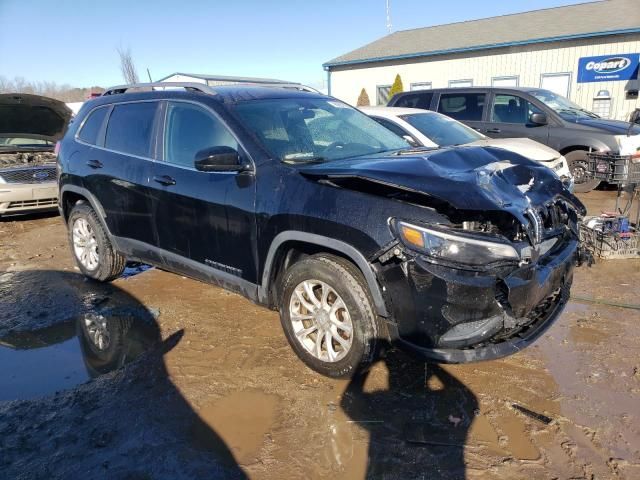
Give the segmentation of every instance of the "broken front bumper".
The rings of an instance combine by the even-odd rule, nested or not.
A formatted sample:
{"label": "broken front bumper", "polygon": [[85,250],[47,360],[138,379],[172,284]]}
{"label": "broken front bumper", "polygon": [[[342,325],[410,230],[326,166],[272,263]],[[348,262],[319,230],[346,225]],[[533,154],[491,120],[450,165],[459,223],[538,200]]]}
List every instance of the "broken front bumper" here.
{"label": "broken front bumper", "polygon": [[426,359],[444,363],[462,363],[499,358],[518,352],[540,337],[560,315],[568,300],[578,248],[577,240],[569,240],[533,264],[524,266],[512,271],[473,272],[434,264],[421,257],[409,260],[404,268],[384,273],[387,280],[396,280],[387,284],[393,302],[396,321],[389,325],[392,338],[401,346]]}

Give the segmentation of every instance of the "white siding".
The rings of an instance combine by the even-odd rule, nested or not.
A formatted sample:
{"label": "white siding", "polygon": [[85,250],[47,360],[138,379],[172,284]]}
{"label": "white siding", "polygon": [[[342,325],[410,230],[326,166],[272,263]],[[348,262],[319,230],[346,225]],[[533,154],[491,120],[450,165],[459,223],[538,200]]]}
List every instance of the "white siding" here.
{"label": "white siding", "polygon": [[450,80],[473,79],[473,86],[490,86],[494,77],[518,76],[520,87],[540,87],[541,74],[571,73],[569,92],[570,99],[587,109],[593,109],[593,99],[599,90],[606,89],[611,93],[612,103],[611,118],[624,119],[636,108],[640,106],[639,100],[625,100],[626,81],[583,83],[577,84],[578,59],[582,57],[631,53],[640,53],[640,34],[612,37],[605,37],[505,48],[488,51],[436,56],[412,63],[397,61],[368,67],[364,65],[333,67],[331,74],[331,95],[355,105],[362,88],[366,89],[370,99],[376,99],[376,85],[392,84],[396,74],[400,74],[406,91],[411,83],[431,82],[433,88],[446,88]]}

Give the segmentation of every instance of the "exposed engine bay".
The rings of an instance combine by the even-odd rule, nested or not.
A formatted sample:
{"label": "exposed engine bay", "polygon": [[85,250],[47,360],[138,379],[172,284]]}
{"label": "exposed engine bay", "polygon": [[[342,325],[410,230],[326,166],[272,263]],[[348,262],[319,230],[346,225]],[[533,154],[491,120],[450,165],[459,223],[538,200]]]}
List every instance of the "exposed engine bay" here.
{"label": "exposed engine bay", "polygon": [[55,163],[56,159],[56,155],[53,152],[41,151],[35,152],[0,153],[0,169],[11,168],[28,167],[45,165]]}

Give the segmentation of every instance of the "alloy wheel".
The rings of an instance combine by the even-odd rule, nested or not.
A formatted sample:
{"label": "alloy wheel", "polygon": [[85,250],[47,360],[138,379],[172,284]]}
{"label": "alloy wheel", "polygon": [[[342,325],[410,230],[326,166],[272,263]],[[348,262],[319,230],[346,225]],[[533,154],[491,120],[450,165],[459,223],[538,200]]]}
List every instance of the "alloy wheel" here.
{"label": "alloy wheel", "polygon": [[82,265],[89,270],[94,270],[98,267],[99,263],[98,245],[95,233],[88,221],[84,218],[77,218],[73,224],[72,233],[73,247],[75,256]]}
{"label": "alloy wheel", "polygon": [[316,358],[326,362],[336,362],[344,358],[350,350],[353,342],[353,325],[350,314],[344,301],[332,287],[326,283],[318,280],[304,280],[294,290],[289,303],[289,315],[295,337],[305,350]]}

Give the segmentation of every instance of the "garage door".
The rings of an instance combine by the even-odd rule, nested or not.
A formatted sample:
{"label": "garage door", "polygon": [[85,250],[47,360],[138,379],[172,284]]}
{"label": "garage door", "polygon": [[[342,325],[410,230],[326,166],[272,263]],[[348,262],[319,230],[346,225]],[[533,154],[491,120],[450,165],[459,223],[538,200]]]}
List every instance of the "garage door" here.
{"label": "garage door", "polygon": [[562,73],[560,74],[542,74],[540,88],[544,89],[549,90],[557,94],[569,98],[570,77],[570,73]]}

